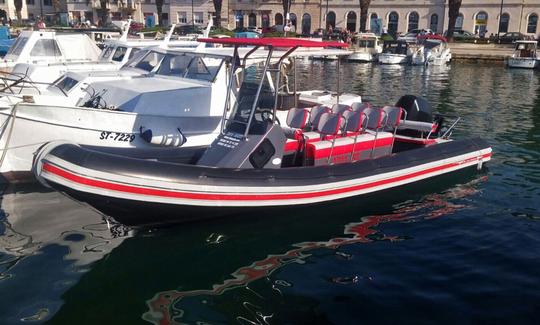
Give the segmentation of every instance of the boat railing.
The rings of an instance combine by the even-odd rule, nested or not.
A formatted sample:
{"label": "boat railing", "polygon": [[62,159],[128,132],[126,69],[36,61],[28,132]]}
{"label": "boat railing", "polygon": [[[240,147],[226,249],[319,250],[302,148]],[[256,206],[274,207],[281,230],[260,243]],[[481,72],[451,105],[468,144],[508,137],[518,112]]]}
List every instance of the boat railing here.
{"label": "boat railing", "polygon": [[28,68],[25,73],[1,72],[0,77],[1,84],[0,93],[10,93],[13,95],[17,94],[21,94],[24,89],[32,88],[36,90],[40,94],[42,93],[36,85],[43,84],[48,85],[52,85],[49,83],[37,82],[32,80],[28,75]]}

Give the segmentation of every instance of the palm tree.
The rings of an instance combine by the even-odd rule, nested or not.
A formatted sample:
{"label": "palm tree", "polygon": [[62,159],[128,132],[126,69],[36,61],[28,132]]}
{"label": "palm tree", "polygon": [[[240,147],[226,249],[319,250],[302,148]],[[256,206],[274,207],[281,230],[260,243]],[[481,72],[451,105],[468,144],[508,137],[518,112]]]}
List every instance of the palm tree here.
{"label": "palm tree", "polygon": [[22,20],[22,16],[21,12],[23,4],[22,0],[14,0],[14,4],[16,12],[17,20],[19,24],[20,24]]}
{"label": "palm tree", "polygon": [[449,41],[452,41],[454,32],[455,26],[456,21],[459,16],[460,7],[461,7],[462,0],[448,0],[448,6],[449,10],[448,15],[449,16],[448,25],[447,36]]}
{"label": "palm tree", "polygon": [[158,25],[160,26],[164,25],[162,23],[162,13],[164,1],[162,0],[157,0],[155,1],[156,5],[156,9],[158,18]]}
{"label": "palm tree", "polygon": [[221,18],[222,4],[222,0],[213,0],[214,7],[215,11],[215,15],[214,26],[219,27],[221,27]]}
{"label": "palm tree", "polygon": [[366,27],[368,19],[368,11],[371,0],[359,0],[360,8],[360,31],[362,32],[366,32],[367,28]]}

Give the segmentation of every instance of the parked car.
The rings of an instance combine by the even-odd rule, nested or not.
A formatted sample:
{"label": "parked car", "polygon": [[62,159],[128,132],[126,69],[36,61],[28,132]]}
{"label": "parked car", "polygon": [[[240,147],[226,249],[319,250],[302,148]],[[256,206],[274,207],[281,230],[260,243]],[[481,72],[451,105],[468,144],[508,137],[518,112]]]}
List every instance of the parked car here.
{"label": "parked car", "polygon": [[433,33],[430,29],[415,29],[401,35],[396,39],[411,42],[416,42],[418,35],[434,34]]}
{"label": "parked car", "polygon": [[[478,38],[478,36],[468,31],[460,29],[455,29],[453,33],[453,36],[454,40],[461,40],[474,39]],[[445,31],[444,33],[444,37],[448,38],[449,36],[448,31]]]}
{"label": "parked car", "polygon": [[509,32],[504,34],[497,39],[497,43],[502,44],[508,44],[513,43],[517,40],[530,40],[534,39],[527,35],[517,32]]}

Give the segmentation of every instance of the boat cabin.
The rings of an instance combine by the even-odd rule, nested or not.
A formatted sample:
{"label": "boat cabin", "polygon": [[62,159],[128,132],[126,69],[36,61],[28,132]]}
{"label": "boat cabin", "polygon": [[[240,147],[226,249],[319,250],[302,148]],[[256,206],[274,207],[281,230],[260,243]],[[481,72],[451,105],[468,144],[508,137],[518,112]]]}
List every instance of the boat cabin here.
{"label": "boat cabin", "polygon": [[408,55],[409,45],[407,42],[403,41],[384,41],[383,48],[383,53],[390,54]]}
{"label": "boat cabin", "polygon": [[355,44],[358,49],[362,49],[365,51],[372,51],[380,47],[380,38],[376,35],[373,33],[360,33],[356,35],[356,40]]}
{"label": "boat cabin", "polygon": [[0,69],[6,71],[10,71],[16,64],[21,63],[31,64],[50,63],[87,62],[97,61],[101,51],[89,37],[83,34],[59,33],[52,31],[23,31],[16,40],[3,59],[0,63]]}
{"label": "boat cabin", "polygon": [[537,41],[519,41],[519,40],[515,42],[515,45],[513,57],[516,58],[535,58],[536,60],[537,54]]}

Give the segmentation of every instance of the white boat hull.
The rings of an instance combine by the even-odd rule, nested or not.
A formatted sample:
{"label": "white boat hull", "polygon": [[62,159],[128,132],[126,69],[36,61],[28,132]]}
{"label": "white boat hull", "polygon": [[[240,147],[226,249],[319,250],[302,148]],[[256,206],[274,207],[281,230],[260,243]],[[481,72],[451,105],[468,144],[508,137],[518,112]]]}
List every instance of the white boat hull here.
{"label": "white boat hull", "polygon": [[512,68],[518,68],[533,69],[537,67],[538,65],[538,60],[534,58],[509,58],[507,62],[508,66]]}
{"label": "white boat hull", "polygon": [[181,147],[193,147],[209,145],[215,138],[220,130],[221,116],[163,116],[78,107],[64,107],[29,105],[23,103],[15,106],[15,118],[13,120],[11,108],[0,109],[0,161],[0,173],[9,181],[23,180],[30,176],[33,157],[34,153],[43,145],[52,141],[72,141],[81,145],[111,147],[116,148],[157,148],[161,145],[152,144],[141,138],[141,128],[153,130],[156,137],[161,135],[164,140],[162,146],[173,143],[179,143],[174,138],[184,135],[187,140]]}
{"label": "white boat hull", "polygon": [[375,62],[378,60],[377,55],[371,53],[363,52],[353,52],[348,58],[349,61],[368,62]]}
{"label": "white boat hull", "polygon": [[379,56],[379,62],[382,64],[403,64],[407,63],[408,59],[409,58],[405,55],[399,54],[390,54],[384,53],[380,55]]}

